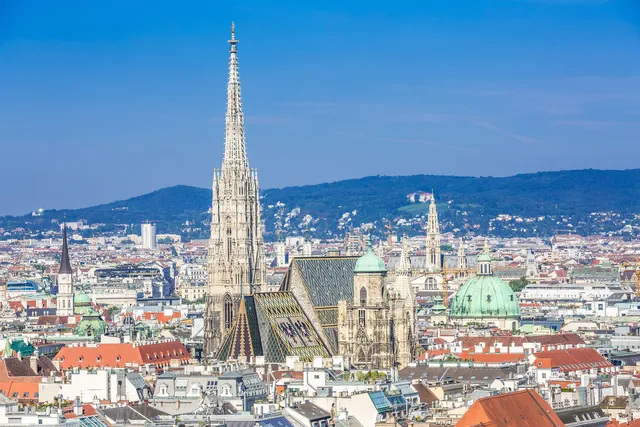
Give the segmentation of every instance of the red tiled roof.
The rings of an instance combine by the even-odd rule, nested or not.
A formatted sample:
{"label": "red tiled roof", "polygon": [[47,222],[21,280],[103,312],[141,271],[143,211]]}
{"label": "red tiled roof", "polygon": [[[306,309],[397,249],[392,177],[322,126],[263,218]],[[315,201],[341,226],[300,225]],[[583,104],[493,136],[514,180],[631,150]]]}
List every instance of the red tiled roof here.
{"label": "red tiled roof", "polygon": [[469,409],[456,424],[456,427],[489,426],[547,427],[560,427],[565,425],[546,401],[535,391],[529,389],[527,390],[479,399]]}
{"label": "red tiled roof", "polygon": [[578,335],[565,333],[566,334],[519,336],[502,336],[480,337],[462,337],[457,340],[464,348],[471,347],[483,343],[488,347],[499,343],[505,346],[521,346],[525,343],[538,343],[543,346],[556,345],[570,345],[575,346],[585,343]]}
{"label": "red tiled roof", "polygon": [[534,366],[544,368],[556,368],[563,372],[567,372],[588,370],[594,368],[600,369],[613,367],[614,366],[593,348],[579,348],[575,349],[563,350],[544,351],[533,354],[535,357]]}
{"label": "red tiled roof", "polygon": [[475,353],[467,351],[464,351],[460,353],[453,353],[453,355],[459,357],[463,361],[472,361],[478,363],[513,363],[525,361],[527,356],[523,353]]}
{"label": "red tiled roof", "polygon": [[14,399],[18,399],[19,402],[37,402],[38,400],[39,385],[41,381],[35,382],[19,382],[11,381],[9,382],[0,382],[0,392],[10,398]]}
{"label": "red tiled roof", "polygon": [[53,359],[60,363],[60,368],[64,370],[76,367],[81,369],[95,367],[114,367],[141,366],[148,364],[164,367],[169,366],[171,360],[178,360],[182,363],[188,362],[190,358],[189,352],[180,341],[167,341],[150,344],[139,344],[135,345],[131,343],[113,344],[99,344],[95,346],[83,346],[63,347]]}

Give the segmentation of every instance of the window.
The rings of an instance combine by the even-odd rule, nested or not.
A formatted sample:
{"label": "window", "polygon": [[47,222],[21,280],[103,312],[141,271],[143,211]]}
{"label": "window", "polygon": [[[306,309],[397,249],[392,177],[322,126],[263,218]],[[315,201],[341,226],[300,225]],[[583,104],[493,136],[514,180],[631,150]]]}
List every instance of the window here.
{"label": "window", "polygon": [[83,356],[80,356],[78,359],[79,362],[82,362],[83,360]]}
{"label": "window", "polygon": [[35,392],[34,394],[34,398],[38,398],[39,396],[39,392]]}
{"label": "window", "polygon": [[358,310],[358,318],[359,326],[363,328],[366,328],[366,311],[362,309]]}
{"label": "window", "polygon": [[24,392],[23,394],[23,398],[27,398],[29,395],[29,393],[28,392]]}
{"label": "window", "polygon": [[487,295],[487,302],[490,303],[491,301],[491,295]]}
{"label": "window", "polygon": [[223,307],[224,313],[224,323],[225,329],[229,329],[232,325],[234,313],[233,315],[233,303],[231,298],[229,294],[227,294],[224,298],[224,303]]}
{"label": "window", "polygon": [[18,392],[14,392],[12,395],[12,397],[17,398],[18,396]]}
{"label": "window", "polygon": [[363,286],[360,291],[360,305],[362,306],[366,306],[367,302],[367,292],[365,288]]}
{"label": "window", "polygon": [[119,362],[121,360],[120,356],[117,356],[116,358],[116,362]]}

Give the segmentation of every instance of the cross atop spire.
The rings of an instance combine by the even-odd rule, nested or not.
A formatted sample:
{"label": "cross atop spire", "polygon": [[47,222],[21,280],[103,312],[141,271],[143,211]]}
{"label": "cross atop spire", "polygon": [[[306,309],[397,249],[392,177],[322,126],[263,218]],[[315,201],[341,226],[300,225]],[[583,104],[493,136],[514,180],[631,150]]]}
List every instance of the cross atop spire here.
{"label": "cross atop spire", "polygon": [[60,267],[58,274],[72,274],[73,272],[70,262],[69,254],[68,252],[67,233],[66,222],[63,227],[63,242]]}
{"label": "cross atop spire", "polygon": [[236,52],[236,47],[235,45],[240,41],[235,39],[235,24],[236,23],[232,22],[231,27],[231,39],[228,41],[231,46],[230,52]]}
{"label": "cross atop spire", "polygon": [[227,103],[225,145],[223,168],[248,169],[248,162],[246,152],[244,129],[244,118],[242,106],[237,54],[237,48],[236,46],[239,41],[235,38],[235,24],[232,22],[230,45],[230,53],[229,72],[227,94]]}

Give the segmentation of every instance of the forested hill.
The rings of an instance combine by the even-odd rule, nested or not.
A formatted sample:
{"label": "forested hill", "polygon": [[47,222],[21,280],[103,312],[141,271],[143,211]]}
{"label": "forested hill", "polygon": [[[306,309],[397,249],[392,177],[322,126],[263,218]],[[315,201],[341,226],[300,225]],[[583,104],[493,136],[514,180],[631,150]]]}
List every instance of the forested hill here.
{"label": "forested hill", "polygon": [[[515,175],[510,177],[463,177],[424,175],[404,176],[375,176],[315,185],[263,190],[263,218],[266,224],[266,239],[273,239],[275,229],[282,229],[284,234],[293,235],[307,234],[319,237],[337,236],[354,227],[364,228],[375,234],[385,233],[384,224],[391,224],[395,232],[413,234],[421,232],[426,216],[429,193],[434,189],[442,231],[487,233],[504,236],[549,236],[561,230],[571,230],[583,234],[609,232],[628,235],[636,234],[640,209],[640,169],[620,171],[602,170],[578,170]],[[129,199],[82,209],[45,211],[41,217],[0,217],[0,226],[6,229],[24,227],[28,230],[46,230],[55,226],[52,221],[85,219],[90,224],[101,223],[103,231],[116,230],[118,224],[139,224],[146,220],[157,222],[159,233],[178,232],[190,238],[207,237],[211,190],[186,186],[174,186]]]}

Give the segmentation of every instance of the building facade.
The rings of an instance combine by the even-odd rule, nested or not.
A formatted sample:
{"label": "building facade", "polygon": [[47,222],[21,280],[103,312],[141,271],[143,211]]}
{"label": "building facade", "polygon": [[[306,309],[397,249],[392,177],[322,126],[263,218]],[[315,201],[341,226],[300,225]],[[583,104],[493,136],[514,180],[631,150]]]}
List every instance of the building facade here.
{"label": "building facade", "polygon": [[351,366],[363,369],[390,369],[396,366],[406,366],[413,358],[415,338],[414,332],[415,318],[415,299],[409,285],[410,263],[408,257],[408,249],[405,243],[393,291],[388,292],[384,284],[387,272],[384,262],[369,248],[364,256],[359,258],[354,269],[353,288],[353,298],[349,300],[341,300],[338,304],[338,336],[339,354],[345,356]]}
{"label": "building facade", "polygon": [[235,31],[233,25],[230,43],[230,62],[227,93],[226,127],[224,157],[221,169],[214,170],[211,230],[208,252],[208,286],[205,313],[205,335],[204,348],[206,357],[213,357],[218,350],[224,338],[232,326],[242,297],[260,289],[266,279],[259,190],[257,171],[249,168],[246,150],[237,54]]}

